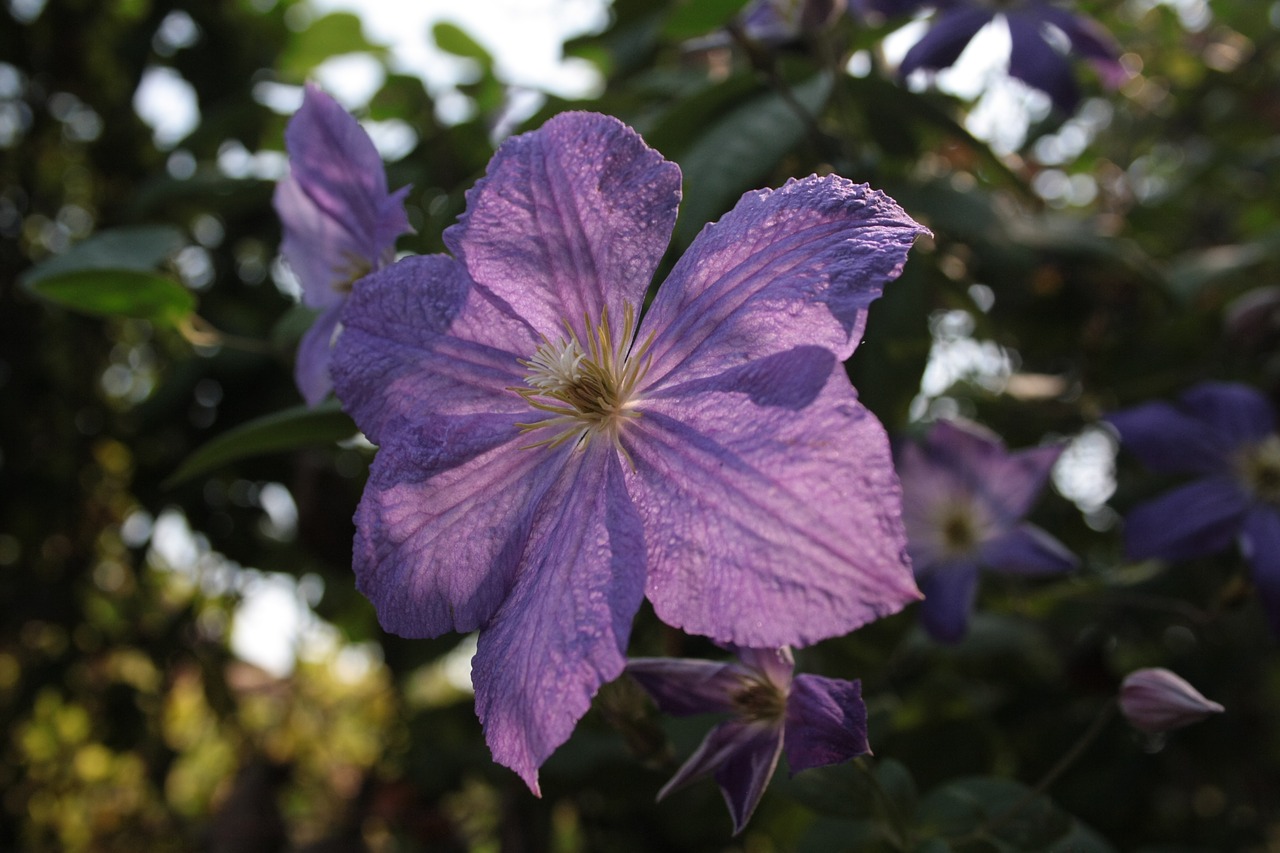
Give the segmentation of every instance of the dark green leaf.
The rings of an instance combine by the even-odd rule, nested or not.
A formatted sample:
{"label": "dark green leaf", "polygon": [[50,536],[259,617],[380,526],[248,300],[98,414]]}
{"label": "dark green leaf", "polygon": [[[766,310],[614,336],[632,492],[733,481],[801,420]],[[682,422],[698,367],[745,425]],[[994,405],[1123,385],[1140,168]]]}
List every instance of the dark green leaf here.
{"label": "dark green leaf", "polygon": [[317,19],[287,42],[287,47],[280,57],[279,68],[285,77],[296,80],[305,79],[315,67],[331,57],[344,54],[361,52],[379,54],[384,50],[372,44],[366,38],[359,18],[350,12],[336,12]]}
{"label": "dark green leaf", "polygon": [[725,25],[747,4],[747,0],[686,0],[677,5],[664,24],[663,35],[670,40],[683,40],[703,35]]}
{"label": "dark green leaf", "polygon": [[96,315],[132,317],[164,323],[176,324],[194,311],[196,303],[194,295],[177,281],[156,273],[143,271],[86,269],[49,276],[42,276],[27,285],[28,290],[43,298],[73,310]]}
{"label": "dark green leaf", "polygon": [[477,61],[486,69],[493,67],[493,57],[488,51],[461,28],[449,22],[438,22],[432,28],[433,37],[440,49],[448,53]]}
{"label": "dark green leaf", "polygon": [[26,270],[20,278],[22,285],[29,287],[37,281],[74,271],[93,270],[115,270],[148,271],[157,269],[184,241],[183,233],[173,226],[134,226],[113,229],[99,233],[77,244],[65,253],[54,256]]}
{"label": "dark green leaf", "polygon": [[207,473],[236,460],[254,456],[292,450],[304,447],[331,444],[355,435],[357,430],[350,418],[342,412],[337,400],[330,400],[314,408],[299,406],[259,418],[241,425],[215,438],[192,453],[166,481],[165,486],[172,486]]}

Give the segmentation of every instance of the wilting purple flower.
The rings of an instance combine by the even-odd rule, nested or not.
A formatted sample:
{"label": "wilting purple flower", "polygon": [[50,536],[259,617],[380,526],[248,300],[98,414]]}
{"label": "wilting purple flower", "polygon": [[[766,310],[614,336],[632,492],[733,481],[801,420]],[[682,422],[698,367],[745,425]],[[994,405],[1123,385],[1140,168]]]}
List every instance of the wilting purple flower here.
{"label": "wilting purple flower", "polygon": [[1134,508],[1125,518],[1125,545],[1131,559],[1191,559],[1225,550],[1238,540],[1252,567],[1252,576],[1275,633],[1280,634],[1280,440],[1274,407],[1260,392],[1241,384],[1208,382],[1189,389],[1176,403],[1150,402],[1106,417],[1118,431],[1124,445],[1148,468],[1156,473],[1197,475],[1197,479]]}
{"label": "wilting purple flower", "polygon": [[1004,19],[1012,39],[1008,70],[1010,75],[1049,95],[1055,106],[1067,113],[1073,111],[1079,102],[1080,95],[1069,60],[1069,52],[1081,56],[1093,65],[1104,84],[1113,87],[1123,84],[1127,74],[1118,60],[1119,51],[1111,37],[1099,23],[1088,17],[1071,12],[1043,0],[1015,0],[995,5],[977,0],[875,0],[875,9],[888,14],[903,14],[927,7],[936,7],[939,11],[938,18],[920,41],[909,50],[899,67],[899,74],[905,77],[917,69],[938,70],[952,65],[979,30],[999,16]]}
{"label": "wilting purple flower", "polygon": [[351,115],[319,88],[308,83],[302,105],[284,131],[291,172],[275,187],[274,204],[283,225],[282,253],[301,283],[303,303],[321,312],[300,343],[295,366],[295,381],[306,402],[314,407],[332,390],[329,368],[333,339],[337,331],[342,306],[355,281],[393,260],[396,237],[411,230],[402,205],[408,186],[389,194],[383,164],[370,138]]}
{"label": "wilting purple flower", "polygon": [[1035,525],[1022,521],[1038,497],[1062,448],[1045,446],[1009,453],[998,436],[975,424],[939,420],[921,443],[907,443],[899,454],[898,469],[903,489],[903,515],[914,572],[926,599],[921,604],[921,621],[930,635],[939,641],[956,642],[964,636],[976,594],[980,567],[1013,574],[1040,575],[1069,571],[1078,561],[1062,544]]}
{"label": "wilting purple flower", "polygon": [[721,221],[702,230],[639,321],[637,315],[676,219],[680,172],[615,118],[569,112],[503,144],[444,240],[454,254],[407,258],[363,280],[347,304],[333,368],[337,392],[361,429],[380,447],[356,517],[355,572],[386,630],[411,637],[482,629],[472,670],[478,711],[494,756],[537,790],[537,767],[569,736],[600,684],[620,674],[631,621],[645,595],[666,623],[737,646],[808,645],[896,611],[919,596],[907,567],[896,478],[882,427],[859,403],[842,366],[862,333],[868,305],[899,272],[919,227],[887,196],[835,176],[791,181],[779,190],[748,193]]}
{"label": "wilting purple flower", "polygon": [[860,683],[807,674],[793,676],[794,662],[789,649],[737,649],[739,662],[727,663],[685,659],[639,658],[628,661],[626,671],[640,683],[662,711],[679,716],[706,713],[730,713],[732,718],[716,726],[658,795],[658,799],[698,778],[713,775],[723,794],[733,820],[735,834],[741,831],[754,811],[776,767],[780,754],[785,751],[791,773],[845,761],[869,752],[866,734],[866,709],[861,697]]}
{"label": "wilting purple flower", "polygon": [[1180,676],[1164,668],[1148,668],[1134,671],[1123,680],[1119,696],[1119,702],[1122,713],[1135,728],[1148,733],[1160,733],[1192,724],[1224,710],[1223,706],[1206,698]]}

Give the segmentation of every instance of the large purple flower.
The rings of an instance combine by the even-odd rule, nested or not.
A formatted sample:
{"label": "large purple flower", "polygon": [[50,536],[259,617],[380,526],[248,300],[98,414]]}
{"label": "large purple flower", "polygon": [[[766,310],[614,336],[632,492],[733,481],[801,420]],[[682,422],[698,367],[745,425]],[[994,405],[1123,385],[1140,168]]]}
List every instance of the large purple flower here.
{"label": "large purple flower", "polygon": [[867,717],[859,683],[808,674],[793,676],[794,662],[789,649],[737,649],[740,662],[728,663],[684,659],[638,658],[627,662],[627,671],[647,691],[662,711],[680,716],[707,713],[731,713],[732,718],[716,726],[658,795],[658,799],[698,778],[713,775],[721,789],[733,820],[735,834],[742,830],[755,809],[774,772],[781,753],[785,750],[791,773],[845,761],[869,752],[866,734]]}
{"label": "large purple flower", "polygon": [[1280,445],[1275,410],[1265,396],[1248,386],[1231,383],[1202,383],[1185,392],[1176,404],[1152,402],[1113,414],[1106,419],[1117,429],[1124,445],[1148,468],[1157,473],[1195,475],[1195,480],[1134,508],[1125,519],[1125,548],[1132,559],[1190,559],[1225,550],[1238,540],[1253,569],[1252,576],[1275,633],[1280,634]]}
{"label": "large purple flower", "polygon": [[1118,59],[1119,51],[1109,34],[1093,19],[1067,11],[1043,0],[1018,0],[994,4],[980,0],[874,0],[875,9],[890,14],[902,14],[934,6],[940,11],[938,18],[920,41],[909,50],[898,69],[904,77],[917,69],[938,70],[952,65],[979,30],[999,16],[1005,21],[1011,38],[1010,75],[1049,95],[1054,105],[1065,112],[1073,112],[1081,97],[1069,60],[1069,52],[1084,58],[1092,64],[1105,85],[1118,87],[1128,76]]}
{"label": "large purple flower", "polygon": [[445,239],[453,254],[407,258],[361,281],[346,306],[333,369],[338,394],[362,430],[380,447],[357,516],[354,562],[359,587],[374,602],[384,628],[409,637],[482,629],[472,671],[478,712],[494,755],[537,791],[537,767],[567,738],[600,684],[620,674],[632,619],[644,595],[668,624],[741,646],[802,645],[849,631],[918,597],[907,563],[899,512],[900,492],[881,425],[859,403],[842,367],[863,330],[866,307],[899,272],[919,226],[885,195],[834,176],[791,181],[781,189],[748,193],[720,222],[703,229],[639,321],[637,315],[673,227],[679,196],[680,172],[620,121],[596,114],[567,113],[503,144]]}
{"label": "large purple flower", "polygon": [[314,407],[332,390],[329,367],[333,339],[337,331],[342,306],[355,281],[393,260],[396,237],[411,230],[402,205],[408,186],[389,194],[383,164],[370,138],[350,114],[316,86],[307,84],[302,106],[286,127],[285,140],[291,171],[276,187],[273,201],[283,226],[282,253],[301,283],[303,304],[321,312],[300,343],[295,366],[295,381],[306,402]]}
{"label": "large purple flower", "polygon": [[926,599],[921,604],[921,622],[931,636],[943,642],[957,642],[965,635],[977,588],[980,567],[1007,573],[1033,575],[1065,572],[1077,566],[1077,559],[1059,542],[1038,527],[1022,520],[1038,497],[1062,448],[1045,446],[1009,453],[998,436],[972,423],[940,421],[933,425],[923,442],[906,444],[899,453],[898,469],[903,489],[903,515],[914,572]]}

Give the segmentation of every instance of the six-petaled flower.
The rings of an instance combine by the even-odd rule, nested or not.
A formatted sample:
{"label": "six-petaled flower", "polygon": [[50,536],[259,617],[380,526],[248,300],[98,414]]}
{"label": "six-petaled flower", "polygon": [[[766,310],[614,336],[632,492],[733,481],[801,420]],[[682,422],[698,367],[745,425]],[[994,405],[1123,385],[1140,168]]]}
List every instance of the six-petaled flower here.
{"label": "six-petaled flower", "polygon": [[312,84],[305,87],[303,104],[284,133],[291,171],[275,188],[274,204],[283,226],[282,253],[301,283],[303,303],[321,313],[301,340],[296,360],[295,381],[306,403],[315,406],[333,390],[329,370],[333,339],[337,333],[342,306],[355,281],[393,260],[396,237],[411,230],[402,204],[408,187],[389,194],[382,161],[367,133],[337,102]]}
{"label": "six-petaled flower", "polygon": [[920,608],[922,624],[933,638],[952,643],[964,637],[977,589],[980,567],[1007,573],[1030,575],[1057,574],[1076,567],[1076,558],[1059,542],[1037,526],[1023,521],[1043,488],[1062,448],[1047,446],[1009,453],[996,435],[974,424],[939,420],[922,441],[905,443],[899,454],[898,467],[903,489],[903,516],[915,575],[925,596]]}
{"label": "six-petaled flower", "polygon": [[748,193],[726,217],[702,230],[640,317],[647,289],[674,226],[681,173],[618,120],[594,114],[566,113],[502,145],[445,240],[453,255],[409,257],[362,280],[346,305],[333,370],[339,398],[378,450],[357,516],[354,571],[387,630],[411,637],[481,629],[472,669],[477,708],[493,755],[537,790],[537,768],[569,735],[599,686],[621,672],[632,619],[643,597],[672,625],[738,646],[802,645],[849,632],[918,598],[905,553],[897,484],[883,428],[859,403],[842,365],[863,332],[867,306],[898,273],[920,228],[889,197],[835,176],[794,180],[777,190]]}
{"label": "six-petaled flower", "polygon": [[791,773],[845,761],[869,752],[866,734],[866,709],[862,699],[860,683],[809,674],[793,675],[794,663],[790,649],[737,649],[738,662],[653,658],[635,658],[627,662],[627,672],[638,681],[663,712],[678,715],[725,713],[731,718],[717,725],[659,793],[659,799],[694,780],[712,775],[720,787],[731,814],[735,834],[741,831],[752,815],[773,774],[781,754],[785,752]]}

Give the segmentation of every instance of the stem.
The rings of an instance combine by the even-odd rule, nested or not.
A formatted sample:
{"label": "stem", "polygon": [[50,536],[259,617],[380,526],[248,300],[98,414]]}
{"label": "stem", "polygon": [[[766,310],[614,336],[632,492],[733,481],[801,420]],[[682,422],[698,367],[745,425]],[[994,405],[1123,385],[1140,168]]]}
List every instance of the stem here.
{"label": "stem", "polygon": [[274,351],[270,344],[264,341],[229,334],[221,331],[199,315],[192,314],[178,324],[178,330],[187,341],[196,346],[208,347],[225,346],[247,352],[262,354],[272,354]]}

